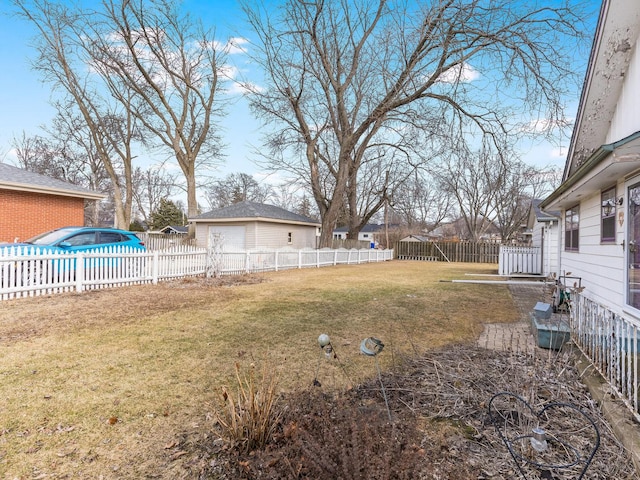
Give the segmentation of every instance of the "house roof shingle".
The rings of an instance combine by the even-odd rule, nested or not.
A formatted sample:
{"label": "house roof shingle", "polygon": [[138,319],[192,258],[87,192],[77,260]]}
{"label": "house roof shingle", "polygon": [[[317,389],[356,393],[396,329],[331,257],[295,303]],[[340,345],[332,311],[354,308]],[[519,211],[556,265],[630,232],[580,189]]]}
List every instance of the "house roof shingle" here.
{"label": "house roof shingle", "polygon": [[540,204],[542,203],[543,199],[533,199],[532,204],[533,209],[536,219],[540,222],[546,222],[555,221],[559,220],[560,216],[561,215],[559,211],[552,211],[548,212],[540,208]]}
{"label": "house roof shingle", "polygon": [[18,168],[4,163],[0,163],[0,189],[5,189],[57,195],[61,195],[91,199],[102,199],[106,195],[70,183],[43,175]]}
{"label": "house roof shingle", "polygon": [[[385,230],[385,224],[365,224],[360,231],[360,233],[375,233]],[[350,228],[347,226],[342,226],[334,229],[333,232],[337,233],[348,232]],[[393,228],[399,226],[396,224],[388,224],[389,228]]]}
{"label": "house roof shingle", "polygon": [[222,208],[210,211],[189,219],[191,221],[224,220],[251,220],[264,219],[320,225],[318,221],[302,215],[297,214],[276,206],[248,201],[244,201]]}

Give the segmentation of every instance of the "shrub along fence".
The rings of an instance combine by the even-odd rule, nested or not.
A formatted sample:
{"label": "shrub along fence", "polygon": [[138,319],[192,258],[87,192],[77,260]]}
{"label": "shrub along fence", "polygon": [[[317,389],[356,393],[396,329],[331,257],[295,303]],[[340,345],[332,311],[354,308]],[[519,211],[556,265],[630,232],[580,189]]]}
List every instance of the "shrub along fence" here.
{"label": "shrub along fence", "polygon": [[448,262],[485,263],[498,263],[500,255],[500,244],[496,243],[482,242],[397,242],[395,246],[396,257],[401,260],[441,261]]}
{"label": "shrub along fence", "polygon": [[32,249],[12,248],[0,249],[0,300],[4,300],[32,296],[115,287],[136,284],[152,283],[190,276],[211,276],[241,274],[289,269],[316,268],[341,264],[351,265],[374,262],[381,262],[394,259],[393,250],[363,249],[347,249],[295,250],[291,249],[232,252],[224,252],[186,246],[176,246],[171,249],[153,252],[136,250],[129,248],[108,248],[70,254],[50,251],[36,251]]}

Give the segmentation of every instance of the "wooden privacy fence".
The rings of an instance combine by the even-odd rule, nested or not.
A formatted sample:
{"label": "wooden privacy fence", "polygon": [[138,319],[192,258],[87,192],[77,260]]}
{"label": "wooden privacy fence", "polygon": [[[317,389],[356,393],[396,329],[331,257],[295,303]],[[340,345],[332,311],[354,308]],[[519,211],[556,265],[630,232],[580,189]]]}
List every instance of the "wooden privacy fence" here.
{"label": "wooden privacy fence", "polygon": [[396,257],[401,260],[441,261],[448,262],[485,263],[498,263],[499,258],[500,244],[485,242],[397,242],[395,246]]}
{"label": "wooden privacy fence", "polygon": [[0,249],[0,300],[42,295],[116,287],[134,284],[156,283],[182,277],[195,276],[229,275],[282,270],[330,266],[341,264],[351,265],[374,262],[383,262],[394,258],[393,250],[364,249],[270,250],[235,252],[214,252],[208,249],[185,246],[159,251],[142,251],[129,248],[107,248],[75,253],[62,253],[50,251],[39,251],[29,248],[12,248]]}

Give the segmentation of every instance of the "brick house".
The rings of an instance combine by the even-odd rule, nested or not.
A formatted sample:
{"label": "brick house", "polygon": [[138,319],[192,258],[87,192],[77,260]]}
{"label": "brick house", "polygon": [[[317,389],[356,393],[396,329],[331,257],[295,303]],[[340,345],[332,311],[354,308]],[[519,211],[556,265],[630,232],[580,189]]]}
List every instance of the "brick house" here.
{"label": "brick house", "polygon": [[37,234],[53,229],[65,226],[84,226],[84,206],[86,200],[97,201],[104,199],[105,195],[66,182],[28,171],[0,162],[0,242],[13,242],[17,240],[23,241]]}

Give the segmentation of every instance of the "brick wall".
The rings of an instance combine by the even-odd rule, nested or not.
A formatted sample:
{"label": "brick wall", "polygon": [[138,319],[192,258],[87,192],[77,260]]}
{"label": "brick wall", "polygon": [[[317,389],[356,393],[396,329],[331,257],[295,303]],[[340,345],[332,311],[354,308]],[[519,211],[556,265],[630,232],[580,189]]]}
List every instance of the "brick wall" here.
{"label": "brick wall", "polygon": [[13,242],[16,236],[21,242],[33,236],[55,228],[66,226],[84,226],[84,199],[78,198],[0,189],[0,242]]}

